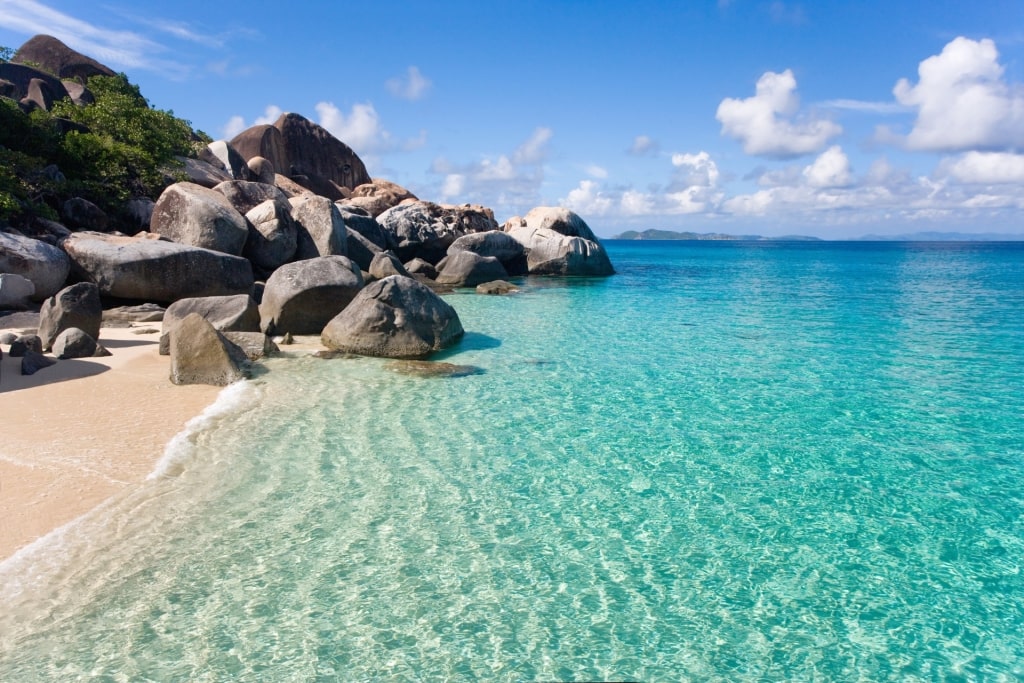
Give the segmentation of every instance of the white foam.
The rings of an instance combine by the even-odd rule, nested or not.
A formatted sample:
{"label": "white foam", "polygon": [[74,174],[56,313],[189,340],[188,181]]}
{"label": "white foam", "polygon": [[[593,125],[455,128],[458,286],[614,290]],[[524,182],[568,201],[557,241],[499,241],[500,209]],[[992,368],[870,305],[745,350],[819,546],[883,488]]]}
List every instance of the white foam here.
{"label": "white foam", "polygon": [[187,422],[183,430],[174,436],[166,445],[162,456],[151,473],[147,476],[147,480],[176,476],[180,474],[188,458],[194,450],[197,435],[201,433],[226,416],[238,413],[243,409],[254,404],[259,392],[258,384],[248,381],[240,381],[225,387],[218,395],[217,399],[200,414]]}

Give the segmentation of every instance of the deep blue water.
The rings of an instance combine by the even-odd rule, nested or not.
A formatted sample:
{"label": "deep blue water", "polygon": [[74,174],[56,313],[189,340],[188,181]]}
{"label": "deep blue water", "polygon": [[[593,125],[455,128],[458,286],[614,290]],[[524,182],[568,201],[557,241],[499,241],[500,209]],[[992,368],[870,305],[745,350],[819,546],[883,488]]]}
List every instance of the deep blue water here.
{"label": "deep blue water", "polygon": [[1016,680],[1024,674],[1024,243],[642,242],[606,242],[619,274],[609,279],[525,280],[518,296],[450,295],[469,334],[441,359],[481,367],[480,374],[450,379],[409,377],[381,360],[275,359],[260,378],[231,390],[204,424],[171,448],[156,477],[32,552],[0,565],[0,680],[501,680],[743,681],[748,680]]}

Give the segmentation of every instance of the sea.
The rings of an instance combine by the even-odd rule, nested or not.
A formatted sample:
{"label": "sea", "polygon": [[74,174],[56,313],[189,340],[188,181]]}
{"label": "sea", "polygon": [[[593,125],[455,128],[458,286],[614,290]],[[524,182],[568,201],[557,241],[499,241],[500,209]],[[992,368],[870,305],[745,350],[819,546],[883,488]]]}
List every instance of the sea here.
{"label": "sea", "polygon": [[462,342],[434,359],[471,367],[459,376],[420,376],[381,358],[315,358],[285,350],[250,381],[234,385],[173,441],[147,481],[0,564],[0,681],[1013,681],[1024,675],[1024,243],[800,242],[650,242],[605,241],[618,274],[610,278],[522,279],[518,295],[484,296],[467,289],[447,296],[468,332]]}

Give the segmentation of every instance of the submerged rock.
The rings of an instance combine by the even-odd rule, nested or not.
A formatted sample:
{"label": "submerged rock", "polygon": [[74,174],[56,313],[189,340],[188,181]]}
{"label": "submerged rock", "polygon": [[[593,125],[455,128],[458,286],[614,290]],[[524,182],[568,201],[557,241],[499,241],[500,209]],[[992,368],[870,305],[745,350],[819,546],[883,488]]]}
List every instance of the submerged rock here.
{"label": "submerged rock", "polygon": [[387,363],[384,367],[391,371],[407,375],[421,377],[435,377],[452,378],[481,374],[485,371],[478,366],[468,365],[460,365],[444,362],[420,360],[398,360]]}

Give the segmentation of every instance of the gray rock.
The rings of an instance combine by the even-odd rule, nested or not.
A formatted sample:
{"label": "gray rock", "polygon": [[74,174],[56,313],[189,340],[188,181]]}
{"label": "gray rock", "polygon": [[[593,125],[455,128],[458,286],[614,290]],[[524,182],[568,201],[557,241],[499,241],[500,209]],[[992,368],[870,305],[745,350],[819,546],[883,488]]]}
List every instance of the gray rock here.
{"label": "gray rock", "polygon": [[[4,88],[10,93],[6,96],[16,100],[27,99],[35,107],[48,108],[47,100],[51,101],[67,96],[67,92],[62,82],[52,74],[40,69],[11,61],[0,63],[0,80],[5,81],[11,85]],[[37,81],[32,97],[30,93],[33,89],[33,81]]]}
{"label": "gray rock", "polygon": [[351,210],[341,203],[337,203],[345,222],[346,227],[358,233],[381,250],[394,250],[398,244],[391,239],[388,234],[374,218]]}
{"label": "gray rock", "polygon": [[437,284],[467,287],[473,287],[486,282],[507,278],[508,274],[498,259],[490,256],[484,256],[468,251],[456,251],[445,259],[443,268],[438,274],[436,280]]}
{"label": "gray rock", "polygon": [[134,234],[141,230],[148,229],[151,224],[152,217],[156,203],[151,199],[147,197],[129,199],[125,204],[125,213],[130,220],[130,226],[132,229],[126,231]]}
{"label": "gray rock", "polygon": [[30,352],[41,355],[43,352],[42,341],[38,335],[21,335],[10,343],[9,355],[12,357],[23,357]]}
{"label": "gray rock", "polygon": [[326,256],[290,263],[276,270],[267,281],[260,310],[263,331],[269,334],[319,334],[328,322],[349,305],[363,287],[364,282],[358,267],[345,256]]}
{"label": "gray rock", "polygon": [[539,275],[588,276],[606,276],[614,274],[614,269],[603,247],[597,242],[574,236],[566,236],[547,228],[526,228],[514,228],[509,234],[527,249],[527,264],[529,273]]}
{"label": "gray rock", "polygon": [[503,295],[520,291],[516,286],[509,282],[502,280],[498,280],[481,284],[476,287],[477,293],[491,295]]}
{"label": "gray rock", "polygon": [[66,225],[72,229],[106,231],[109,224],[109,219],[106,213],[95,204],[88,200],[80,197],[75,197],[65,201],[62,206],[61,215]]}
{"label": "gray rock", "polygon": [[17,235],[0,232],[0,272],[20,275],[31,281],[36,289],[32,300],[41,301],[53,295],[63,287],[69,275],[71,264],[66,254],[58,248],[41,241]]}
{"label": "gray rock", "polygon": [[165,312],[165,308],[155,304],[147,303],[133,306],[122,306],[104,310],[102,318],[104,323],[127,323],[158,322],[163,320]]}
{"label": "gray rock", "polygon": [[527,273],[526,251],[523,245],[506,233],[501,231],[486,231],[488,232],[473,233],[460,237],[454,241],[447,251],[449,256],[459,251],[468,251],[484,256],[490,256],[498,259],[510,275],[519,275]]}
{"label": "gray rock", "polygon": [[269,160],[260,156],[255,156],[248,160],[247,166],[249,170],[250,180],[257,182],[274,185],[276,173],[273,163]]}
{"label": "gray rock", "polygon": [[295,260],[309,259],[321,256],[340,255],[347,256],[348,231],[342,214],[336,205],[325,197],[309,194],[289,198],[289,203],[297,231],[297,246]]}
{"label": "gray rock", "polygon": [[410,275],[421,275],[429,279],[434,280],[438,277],[438,271],[436,267],[423,259],[417,258],[403,265],[405,269]]}
{"label": "gray rock", "polygon": [[469,233],[497,229],[497,225],[490,210],[467,205],[463,206],[440,205],[424,201],[404,202],[384,212],[377,219],[390,240],[396,245],[399,258],[404,262],[418,257],[435,264],[444,257],[448,248],[457,238]]}
{"label": "gray rock", "polygon": [[252,266],[246,259],[219,252],[166,241],[145,238],[143,233],[135,237],[123,237],[84,232],[74,234],[63,242],[63,247],[74,264],[75,271],[84,278],[97,284],[102,294],[114,297],[155,302],[170,302],[189,297],[249,293],[253,286]]}
{"label": "gray rock", "polygon": [[259,273],[269,273],[291,260],[297,250],[297,229],[291,214],[291,207],[287,200],[274,199],[263,202],[246,213],[245,217],[250,223],[248,237],[242,254],[250,260]]}
{"label": "gray rock", "polygon": [[77,106],[81,107],[93,104],[95,103],[95,97],[92,92],[81,83],[71,80],[61,80],[68,95]]}
{"label": "gray rock", "polygon": [[224,386],[248,377],[248,359],[240,353],[237,347],[229,342],[206,320],[200,315],[193,313],[184,318],[175,328],[170,340],[170,379],[175,385],[196,384]]}
{"label": "gray rock", "polygon": [[258,308],[254,300],[247,294],[219,296],[197,297],[181,299],[171,304],[164,313],[159,348],[160,355],[169,354],[171,333],[182,320],[192,314],[197,314],[209,322],[219,332],[260,332],[260,317]]}
{"label": "gray rock", "polygon": [[60,360],[91,357],[95,356],[98,345],[95,338],[79,328],[72,327],[64,330],[57,336],[53,343],[53,354]]}
{"label": "gray rock", "polygon": [[28,308],[30,300],[35,293],[35,285],[25,277],[12,273],[0,273],[0,309],[17,309],[22,310]]}
{"label": "gray rock", "polygon": [[437,361],[413,360],[395,360],[387,363],[384,367],[389,370],[397,373],[411,376],[431,378],[452,378],[483,374],[483,369],[477,366],[469,365],[460,365]]}
{"label": "gray rock", "polygon": [[222,140],[218,140],[210,143],[198,152],[197,158],[219,169],[228,175],[231,179],[242,180],[251,180],[249,169],[244,158],[228,143]]}
{"label": "gray rock", "polygon": [[282,190],[271,184],[247,181],[235,180],[221,183],[213,189],[222,194],[240,214],[245,214],[264,202],[270,200],[278,200],[287,205],[288,197]]}
{"label": "gray rock", "polygon": [[452,345],[463,336],[464,331],[456,311],[429,288],[413,279],[400,276],[391,276],[366,286],[347,307],[327,324],[321,336],[321,341],[328,349],[363,355],[396,358],[418,358]]}
{"label": "gray rock", "polygon": [[279,354],[280,350],[269,336],[261,332],[248,332],[222,331],[221,333],[224,338],[235,346],[251,361],[255,361]]}
{"label": "gray rock", "polygon": [[54,365],[58,361],[31,350],[26,352],[22,357],[21,366],[21,374],[26,376],[35,374],[39,370]]}
{"label": "gray rock", "polygon": [[375,179],[370,182],[360,185],[353,189],[351,196],[341,201],[343,205],[359,207],[365,210],[370,217],[375,218],[388,209],[397,205],[406,200],[414,200],[419,199],[405,188],[392,182],[381,179]]}
{"label": "gray rock", "polygon": [[349,258],[358,265],[363,270],[369,272],[370,267],[376,255],[382,252],[382,249],[358,232],[348,227],[346,228],[347,240],[347,244],[346,248]]}
{"label": "gray rock", "polygon": [[368,270],[369,274],[375,279],[380,280],[393,275],[398,275],[406,277],[410,277],[410,273],[408,273],[404,266],[392,252],[385,251],[375,254]]}
{"label": "gray rock", "polygon": [[9,332],[4,333],[0,334],[0,344],[10,345],[17,340],[17,336],[13,333]]}
{"label": "gray rock", "polygon": [[560,207],[536,207],[527,213],[522,222],[527,228],[548,229],[569,237],[578,237],[597,243],[598,239],[583,219],[576,213],[566,208]]}
{"label": "gray rock", "polygon": [[187,176],[190,182],[211,189],[222,182],[234,179],[233,176],[221,168],[200,159],[196,159],[185,157],[175,157],[182,165],[182,169]]}
{"label": "gray rock", "polygon": [[38,333],[42,341],[44,350],[50,350],[59,334],[68,329],[77,328],[83,331],[95,339],[99,338],[102,319],[102,308],[99,289],[94,283],[82,282],[68,287],[43,302],[40,312]]}
{"label": "gray rock", "polygon": [[238,256],[242,253],[248,234],[248,226],[245,219],[223,194],[194,183],[176,183],[166,188],[154,206],[150,226],[151,231],[178,243]]}

